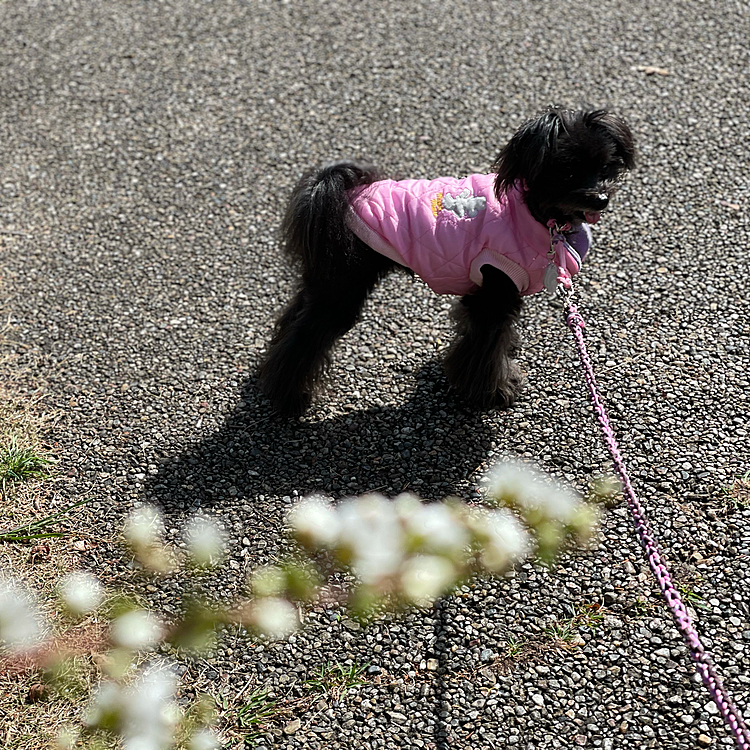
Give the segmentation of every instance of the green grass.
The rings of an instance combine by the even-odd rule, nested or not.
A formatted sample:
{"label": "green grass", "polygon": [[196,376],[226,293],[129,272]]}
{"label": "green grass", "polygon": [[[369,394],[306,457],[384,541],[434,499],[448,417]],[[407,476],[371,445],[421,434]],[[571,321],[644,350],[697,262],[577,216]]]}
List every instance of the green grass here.
{"label": "green grass", "polygon": [[52,461],[40,455],[35,448],[22,445],[15,436],[11,436],[7,443],[0,451],[0,488],[5,495],[9,484],[25,481],[32,478],[39,478],[47,475],[47,468]]}
{"label": "green grass", "polygon": [[597,627],[603,619],[602,608],[599,604],[585,604],[575,607],[573,616],[567,619],[556,621],[546,628],[544,632],[547,636],[555,640],[567,643],[573,640],[578,633],[578,629],[582,627],[593,629]]}
{"label": "green grass", "polygon": [[221,716],[229,726],[231,734],[240,735],[246,747],[253,747],[263,743],[265,736],[273,725],[279,726],[288,721],[294,716],[307,711],[320,697],[325,696],[334,700],[340,700],[349,689],[365,683],[364,673],[368,665],[331,665],[327,663],[302,684],[308,694],[297,698],[272,698],[268,689],[258,688],[240,703],[234,701],[231,696],[213,696]]}
{"label": "green grass", "polygon": [[702,609],[709,609],[710,607],[703,597],[694,592],[687,584],[677,584],[676,588],[678,589],[684,601],[695,607]]}
{"label": "green grass", "polygon": [[0,529],[0,542],[26,542],[37,539],[64,536],[67,532],[56,530],[52,528],[58,521],[72,510],[88,502],[88,500],[84,499],[43,518],[6,530]]}
{"label": "green grass", "polygon": [[523,649],[523,643],[514,636],[510,634],[507,639],[505,651],[505,656],[512,659],[520,655]]}
{"label": "green grass", "polygon": [[354,664],[350,666],[328,664],[320,668],[319,672],[305,682],[305,686],[310,690],[319,694],[330,695],[338,700],[350,689],[366,682],[362,677],[368,665],[361,666]]}

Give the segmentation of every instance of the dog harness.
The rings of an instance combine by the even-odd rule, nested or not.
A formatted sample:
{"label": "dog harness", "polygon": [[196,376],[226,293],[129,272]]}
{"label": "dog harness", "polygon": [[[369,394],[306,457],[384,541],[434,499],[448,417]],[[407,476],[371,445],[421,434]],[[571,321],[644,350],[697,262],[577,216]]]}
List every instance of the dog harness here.
{"label": "dog harness", "polygon": [[590,228],[584,223],[569,232],[553,231],[534,219],[525,203],[523,190],[517,185],[497,199],[494,189],[495,174],[474,174],[461,179],[446,177],[429,180],[385,180],[354,188],[349,193],[350,209],[346,220],[353,232],[371,248],[415,272],[437,293],[459,295],[475,292],[482,283],[481,266],[492,265],[505,273],[514,281],[521,295],[532,295],[546,287],[552,292],[559,281],[563,283],[578,272],[591,242]]}

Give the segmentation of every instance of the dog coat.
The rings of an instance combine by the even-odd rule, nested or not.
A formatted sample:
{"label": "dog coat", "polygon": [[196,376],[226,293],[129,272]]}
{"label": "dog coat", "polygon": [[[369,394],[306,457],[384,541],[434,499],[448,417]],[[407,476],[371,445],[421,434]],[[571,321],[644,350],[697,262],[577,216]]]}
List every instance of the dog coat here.
{"label": "dog coat", "polygon": [[[459,295],[475,292],[482,283],[481,266],[488,264],[506,273],[513,281],[522,295],[536,294],[546,285],[552,292],[557,283],[577,273],[591,242],[590,228],[584,223],[562,236],[557,234],[552,250],[548,228],[533,218],[525,202],[523,192],[518,185],[497,199],[494,190],[495,174],[474,174],[461,179],[446,177],[429,180],[385,180],[354,188],[349,193],[350,209],[346,220],[353,232],[371,248],[415,272],[437,293]],[[550,283],[548,268],[553,271]]]}

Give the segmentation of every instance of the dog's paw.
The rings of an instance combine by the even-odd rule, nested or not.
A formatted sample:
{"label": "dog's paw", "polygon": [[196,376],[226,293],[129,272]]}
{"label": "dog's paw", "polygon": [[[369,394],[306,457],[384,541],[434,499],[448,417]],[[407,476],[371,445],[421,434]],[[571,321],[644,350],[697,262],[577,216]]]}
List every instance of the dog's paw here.
{"label": "dog's paw", "polygon": [[303,393],[287,394],[283,398],[271,399],[273,407],[277,414],[284,417],[300,417],[310,406],[312,398],[310,393],[304,392]]}
{"label": "dog's paw", "polygon": [[450,363],[446,362],[446,373],[451,384],[466,402],[473,408],[484,410],[495,408],[502,409],[510,406],[519,398],[525,383],[525,377],[519,366],[513,360],[507,360],[503,369],[502,376],[496,374],[492,377],[481,377],[465,368],[460,370],[450,367]]}
{"label": "dog's paw", "polygon": [[498,381],[492,395],[492,405],[496,408],[506,408],[515,403],[522,393],[526,379],[524,374],[518,365],[515,361],[509,361],[507,371],[504,379]]}

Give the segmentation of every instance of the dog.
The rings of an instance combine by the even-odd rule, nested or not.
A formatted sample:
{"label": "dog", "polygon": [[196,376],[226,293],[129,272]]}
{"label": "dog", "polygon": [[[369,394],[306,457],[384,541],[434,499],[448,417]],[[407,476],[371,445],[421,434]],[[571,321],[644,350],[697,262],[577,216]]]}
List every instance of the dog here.
{"label": "dog", "polygon": [[516,328],[524,296],[570,283],[590,245],[590,227],[607,207],[622,175],[635,166],[633,133],[621,118],[606,110],[570,110],[553,108],[523,125],[499,153],[490,173],[432,180],[389,180],[370,164],[346,160],[306,173],[294,188],[281,228],[287,256],[302,268],[297,292],[280,317],[259,371],[259,385],[279,414],[297,416],[308,409],[336,341],[356,323],[369,293],[386,274],[401,268],[417,274],[437,293],[461,296],[453,311],[457,334],[444,359],[448,380],[470,405],[481,410],[511,406],[522,390],[523,376],[514,358],[521,343]]}

